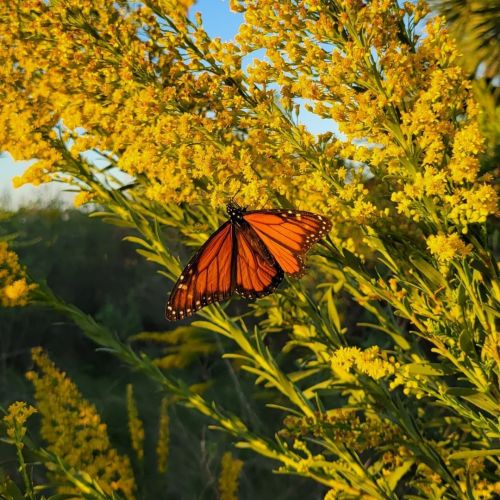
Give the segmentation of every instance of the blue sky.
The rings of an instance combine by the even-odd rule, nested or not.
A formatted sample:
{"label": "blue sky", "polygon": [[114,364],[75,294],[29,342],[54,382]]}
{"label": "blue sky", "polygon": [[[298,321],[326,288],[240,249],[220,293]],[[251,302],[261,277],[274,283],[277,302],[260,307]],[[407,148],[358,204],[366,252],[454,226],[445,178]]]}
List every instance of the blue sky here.
{"label": "blue sky", "polygon": [[[0,205],[9,200],[12,207],[38,200],[44,201],[57,196],[60,192],[60,187],[53,183],[39,188],[27,185],[17,189],[12,188],[12,178],[21,174],[29,163],[29,161],[13,162],[9,154],[0,154]],[[211,37],[220,37],[224,42],[233,39],[243,19],[243,15],[231,12],[229,8],[229,0],[198,0],[192,9],[192,13],[201,12],[205,29]],[[322,120],[316,116],[304,111],[301,115],[302,120],[310,130],[317,133],[332,129],[332,121]],[[63,199],[69,199],[69,195],[62,194]]]}

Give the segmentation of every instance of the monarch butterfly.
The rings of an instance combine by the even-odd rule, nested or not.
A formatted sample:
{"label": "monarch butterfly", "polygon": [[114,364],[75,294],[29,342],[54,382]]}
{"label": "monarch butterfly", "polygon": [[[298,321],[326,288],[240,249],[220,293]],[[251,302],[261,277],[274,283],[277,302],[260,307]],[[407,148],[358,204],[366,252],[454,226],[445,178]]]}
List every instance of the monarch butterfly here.
{"label": "monarch butterfly", "polygon": [[175,285],[166,307],[166,319],[171,320],[183,319],[193,314],[204,306],[227,299],[234,292],[247,299],[258,298],[272,293],[283,279],[285,273],[295,277],[301,276],[304,269],[304,254],[332,228],[331,222],[323,216],[303,211],[274,209],[249,211],[231,201],[227,206],[228,220],[211,236],[188,263]]}

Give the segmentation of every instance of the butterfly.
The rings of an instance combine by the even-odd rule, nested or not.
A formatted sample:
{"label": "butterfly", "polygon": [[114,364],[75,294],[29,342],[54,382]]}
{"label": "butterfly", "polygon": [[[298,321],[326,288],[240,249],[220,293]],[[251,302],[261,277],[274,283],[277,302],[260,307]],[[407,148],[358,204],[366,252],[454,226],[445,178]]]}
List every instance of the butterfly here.
{"label": "butterfly", "polygon": [[272,293],[283,279],[285,273],[293,277],[300,277],[304,270],[304,256],[310,248],[332,229],[332,224],[326,217],[305,211],[274,209],[249,211],[231,201],[227,206],[228,220],[215,231],[189,262],[176,283],[172,291],[166,307],[166,319],[171,320],[184,319],[209,304],[223,301],[235,293],[247,299],[255,299]]}

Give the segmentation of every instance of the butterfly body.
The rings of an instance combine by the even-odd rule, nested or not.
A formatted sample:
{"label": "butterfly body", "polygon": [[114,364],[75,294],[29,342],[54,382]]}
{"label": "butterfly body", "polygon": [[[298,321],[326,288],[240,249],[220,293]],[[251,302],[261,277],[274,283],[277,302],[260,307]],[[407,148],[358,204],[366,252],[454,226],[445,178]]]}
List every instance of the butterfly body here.
{"label": "butterfly body", "polygon": [[223,301],[235,293],[247,299],[255,299],[272,293],[283,279],[285,273],[297,277],[302,274],[304,267],[303,257],[310,247],[331,229],[331,222],[322,216],[308,212],[289,210],[263,210],[249,211],[232,202],[227,205],[228,220],[211,236],[190,261],[179,278],[170,296],[166,309],[166,319],[175,320],[186,318],[210,303]]}

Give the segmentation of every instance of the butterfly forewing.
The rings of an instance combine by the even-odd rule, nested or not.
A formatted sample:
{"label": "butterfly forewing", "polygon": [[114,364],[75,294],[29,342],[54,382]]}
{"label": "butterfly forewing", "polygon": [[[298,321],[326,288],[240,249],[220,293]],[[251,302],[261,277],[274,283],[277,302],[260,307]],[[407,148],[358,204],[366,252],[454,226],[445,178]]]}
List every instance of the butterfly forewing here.
{"label": "butterfly forewing", "polygon": [[246,298],[258,298],[272,293],[283,279],[283,271],[269,252],[266,247],[257,235],[248,224],[243,223],[236,226],[235,279],[235,292]]}
{"label": "butterfly forewing", "polygon": [[229,297],[233,293],[232,270],[232,260],[234,237],[232,224],[228,221],[216,231],[189,262],[173,289],[166,308],[166,318],[170,320],[182,319],[189,316],[206,305],[215,302],[221,301]]}
{"label": "butterfly forewing", "polygon": [[244,213],[243,217],[257,234],[284,272],[293,276],[301,276],[304,266],[304,261],[303,257],[311,247],[315,243],[331,230],[332,226],[331,222],[325,217],[309,212],[290,210],[261,210]]}

